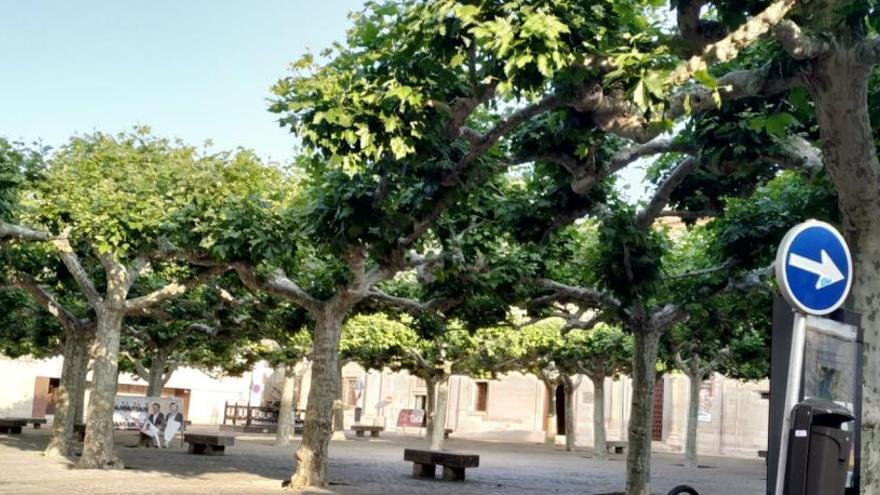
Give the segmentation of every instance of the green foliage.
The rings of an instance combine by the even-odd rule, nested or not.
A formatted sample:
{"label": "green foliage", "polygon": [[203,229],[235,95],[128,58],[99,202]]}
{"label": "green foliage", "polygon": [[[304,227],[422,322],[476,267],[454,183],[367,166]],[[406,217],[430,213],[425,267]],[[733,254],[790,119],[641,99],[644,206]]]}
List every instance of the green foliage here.
{"label": "green foliage", "polygon": [[414,372],[416,367],[412,365],[410,350],[417,348],[420,339],[410,326],[383,313],[359,314],[347,320],[343,328],[343,333],[340,345],[340,359],[345,362],[352,361],[357,363],[369,370],[383,371],[387,368],[395,371],[406,369]]}
{"label": "green foliage", "polygon": [[600,274],[600,285],[613,293],[623,301],[628,302],[641,295],[650,294],[661,274],[662,259],[669,242],[663,232],[655,229],[643,229],[635,224],[635,210],[622,202],[612,206],[610,213],[604,218],[599,228],[599,248],[596,254],[596,273]]}
{"label": "green foliage", "polygon": [[37,358],[51,357],[60,353],[63,347],[64,338],[62,330],[57,321],[42,308],[35,305],[25,293],[15,290],[0,290],[0,355],[15,358],[23,356],[31,356]]}
{"label": "green foliage", "polygon": [[751,264],[765,265],[770,263],[775,255],[775,248],[789,228],[809,218],[815,218],[836,223],[838,214],[836,194],[827,177],[823,175],[811,182],[792,172],[783,172],[764,186],[758,188],[753,195],[747,198],[729,198],[726,203],[724,215],[710,225],[717,243],[726,258]]}
{"label": "green foliage", "polygon": [[171,211],[163,233],[181,246],[201,250],[216,259],[259,263],[269,259],[279,265],[291,264],[301,239],[296,214],[297,209],[296,196],[299,188],[294,178],[286,176],[283,171],[271,165],[263,164],[252,152],[240,151],[236,153],[219,153],[200,157],[192,166],[188,183],[189,195],[178,209]]}
{"label": "green foliage", "polygon": [[621,374],[629,373],[632,365],[634,340],[631,334],[624,332],[620,327],[599,323],[594,328],[587,330],[576,329],[566,334],[555,354],[554,360],[561,371],[570,374],[577,374],[586,373],[592,376],[598,376],[616,378]]}
{"label": "green foliage", "polygon": [[5,221],[13,220],[14,211],[18,205],[18,197],[19,189],[25,182],[37,180],[45,165],[44,156],[47,151],[47,148],[30,148],[16,142],[11,142],[4,138],[0,137],[0,220]]}
{"label": "green foliage", "polygon": [[349,173],[371,162],[440,155],[447,144],[445,124],[450,114],[447,103],[472,96],[472,89],[483,83],[497,86],[499,96],[531,96],[543,92],[548,85],[570,86],[598,73],[583,63],[583,51],[602,53],[623,44],[636,44],[639,36],[647,40],[651,26],[639,12],[643,2],[600,0],[593,2],[530,0],[504,1],[402,0],[369,3],[363,12],[356,15],[345,45],[338,45],[323,54],[333,58],[322,66],[310,54],[292,65],[295,74],[276,83],[272,111],[282,115],[281,121],[299,135],[308,150],[314,151]]}

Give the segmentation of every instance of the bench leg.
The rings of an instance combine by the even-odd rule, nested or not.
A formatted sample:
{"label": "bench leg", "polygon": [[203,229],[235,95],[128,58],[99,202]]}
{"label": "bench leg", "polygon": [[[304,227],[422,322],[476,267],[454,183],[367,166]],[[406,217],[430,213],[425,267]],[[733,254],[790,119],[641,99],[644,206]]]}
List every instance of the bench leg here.
{"label": "bench leg", "polygon": [[445,466],[443,467],[442,479],[448,481],[465,481],[465,468],[460,468]]}
{"label": "bench leg", "polygon": [[209,446],[204,455],[216,455],[220,456],[225,455],[225,445],[213,445]]}
{"label": "bench leg", "polygon": [[420,478],[434,478],[436,474],[436,465],[429,464],[413,463],[413,477]]}
{"label": "bench leg", "polygon": [[39,423],[34,423],[33,428],[34,429],[41,429],[41,424]]}
{"label": "bench leg", "polygon": [[379,431],[373,430],[375,431],[371,431],[371,437],[379,437]]}
{"label": "bench leg", "polygon": [[357,437],[364,437],[364,431],[362,430],[356,430],[356,432],[355,432]]}

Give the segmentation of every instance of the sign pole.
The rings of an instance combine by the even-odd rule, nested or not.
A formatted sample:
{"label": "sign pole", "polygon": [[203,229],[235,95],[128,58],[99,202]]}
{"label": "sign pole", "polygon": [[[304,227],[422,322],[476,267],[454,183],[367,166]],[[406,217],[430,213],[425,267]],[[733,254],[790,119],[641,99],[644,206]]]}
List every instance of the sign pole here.
{"label": "sign pole", "polygon": [[783,414],[783,422],[780,437],[778,463],[776,480],[775,495],[784,495],[785,477],[788,452],[789,437],[791,426],[791,413],[795,405],[799,402],[803,368],[806,330],[806,315],[795,311],[787,381]]}

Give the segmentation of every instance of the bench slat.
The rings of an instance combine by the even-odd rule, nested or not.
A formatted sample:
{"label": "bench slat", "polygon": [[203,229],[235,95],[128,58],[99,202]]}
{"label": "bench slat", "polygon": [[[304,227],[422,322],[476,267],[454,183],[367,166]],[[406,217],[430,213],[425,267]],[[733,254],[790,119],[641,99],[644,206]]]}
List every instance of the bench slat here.
{"label": "bench slat", "polygon": [[226,435],[195,434],[190,434],[188,433],[184,435],[184,442],[192,444],[204,445],[227,446],[234,446],[235,442],[235,437]]}
{"label": "bench slat", "polygon": [[479,467],[479,455],[449,452],[436,451],[413,449],[404,449],[404,460],[421,464],[440,465],[455,468],[474,468]]}

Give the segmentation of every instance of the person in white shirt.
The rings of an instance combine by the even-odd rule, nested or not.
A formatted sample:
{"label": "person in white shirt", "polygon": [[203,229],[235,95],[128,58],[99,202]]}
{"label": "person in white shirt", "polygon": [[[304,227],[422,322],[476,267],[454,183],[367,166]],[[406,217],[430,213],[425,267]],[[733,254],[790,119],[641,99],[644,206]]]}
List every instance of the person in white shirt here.
{"label": "person in white shirt", "polygon": [[164,421],[165,428],[164,431],[165,446],[167,447],[178,431],[180,431],[184,422],[183,414],[179,412],[177,402],[171,402],[169,406],[169,412],[165,414]]}
{"label": "person in white shirt", "polygon": [[163,446],[160,435],[164,424],[164,415],[160,412],[161,406],[157,403],[152,403],[152,413],[148,415],[146,421],[141,429],[141,433],[153,439],[156,448],[162,448]]}

